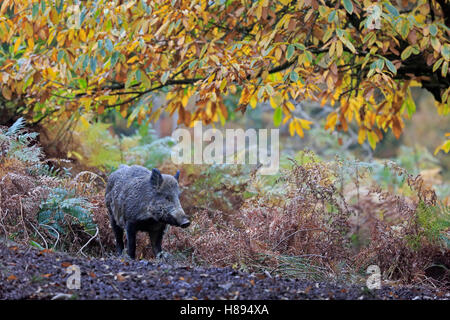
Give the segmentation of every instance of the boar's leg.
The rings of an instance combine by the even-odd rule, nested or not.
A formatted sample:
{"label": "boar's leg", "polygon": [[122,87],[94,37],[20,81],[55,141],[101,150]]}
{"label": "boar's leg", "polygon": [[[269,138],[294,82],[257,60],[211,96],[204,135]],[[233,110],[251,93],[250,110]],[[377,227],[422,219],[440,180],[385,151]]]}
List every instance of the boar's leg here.
{"label": "boar's leg", "polygon": [[119,226],[116,223],[113,217],[111,215],[111,225],[115,235],[116,241],[116,246],[117,254],[120,256],[122,253],[124,248],[123,237],[123,229]]}
{"label": "boar's leg", "polygon": [[136,235],[137,229],[135,224],[133,223],[128,222],[127,225],[126,229],[127,239],[127,247],[128,255],[129,255],[131,259],[135,259],[136,241]]}
{"label": "boar's leg", "polygon": [[162,246],[162,241],[165,230],[165,226],[164,226],[160,228],[160,229],[148,231],[150,238],[152,246],[153,254],[154,252],[155,258],[156,258],[158,254],[162,251],[161,244]]}

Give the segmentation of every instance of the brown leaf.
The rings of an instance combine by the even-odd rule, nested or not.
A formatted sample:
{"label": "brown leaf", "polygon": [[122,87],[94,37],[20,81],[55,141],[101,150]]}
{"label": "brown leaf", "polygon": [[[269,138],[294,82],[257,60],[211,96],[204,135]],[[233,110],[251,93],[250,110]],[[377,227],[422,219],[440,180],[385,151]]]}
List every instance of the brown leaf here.
{"label": "brown leaf", "polygon": [[68,262],[65,262],[61,263],[61,266],[64,268],[66,268],[72,265],[72,263]]}
{"label": "brown leaf", "polygon": [[122,282],[126,280],[126,278],[120,274],[117,274],[116,276],[116,280],[119,280],[117,281]]}
{"label": "brown leaf", "polygon": [[42,255],[46,253],[52,253],[52,250],[50,249],[44,249],[40,251],[38,255]]}
{"label": "brown leaf", "polygon": [[2,88],[2,94],[5,99],[10,100],[11,100],[12,96],[11,90],[5,85]]}
{"label": "brown leaf", "polygon": [[199,293],[202,289],[203,287],[201,285],[197,285],[199,286],[196,286],[194,290],[195,290],[196,293]]}
{"label": "brown leaf", "polygon": [[11,275],[6,279],[9,281],[17,280],[17,277],[15,275]]}

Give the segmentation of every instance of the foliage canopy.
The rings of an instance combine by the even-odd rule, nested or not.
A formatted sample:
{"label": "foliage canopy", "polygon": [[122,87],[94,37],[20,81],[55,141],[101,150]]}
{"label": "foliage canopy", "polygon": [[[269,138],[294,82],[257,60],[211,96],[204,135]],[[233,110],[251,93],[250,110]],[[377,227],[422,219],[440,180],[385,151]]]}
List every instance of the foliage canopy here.
{"label": "foliage canopy", "polygon": [[[101,114],[108,108],[117,108],[123,115],[139,121],[157,119],[163,110],[179,114],[179,122],[190,126],[197,119],[206,123],[225,122],[229,114],[223,100],[227,94],[240,94],[238,110],[244,111],[248,106],[255,108],[258,102],[269,101],[274,109],[274,124],[288,124],[290,133],[302,136],[311,123],[295,116],[293,102],[308,99],[331,103],[336,109],[327,118],[326,129],[346,130],[350,122],[355,121],[359,127],[359,143],[367,139],[373,148],[390,128],[398,139],[402,131],[405,117],[409,117],[416,111],[409,87],[419,85],[433,93],[439,114],[444,115],[449,112],[450,94],[450,78],[448,70],[450,59],[450,2],[446,0],[379,1],[325,0],[227,0],[213,1],[159,0],[155,1],[55,0],[4,0],[0,8],[0,83],[4,103],[20,100],[32,106],[19,111],[38,121],[49,116],[58,117],[91,110]],[[152,108],[152,93],[167,87],[167,104],[162,108]],[[196,100],[195,109],[186,108],[192,95]]]}

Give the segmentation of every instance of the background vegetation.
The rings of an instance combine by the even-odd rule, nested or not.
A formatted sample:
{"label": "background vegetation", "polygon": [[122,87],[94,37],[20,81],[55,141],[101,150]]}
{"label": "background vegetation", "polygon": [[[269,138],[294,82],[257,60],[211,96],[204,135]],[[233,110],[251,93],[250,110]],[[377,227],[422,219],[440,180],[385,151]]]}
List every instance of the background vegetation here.
{"label": "background vegetation", "polygon": [[[22,244],[88,256],[109,256],[113,253],[114,241],[104,203],[105,180],[121,163],[138,164],[172,174],[181,169],[182,205],[194,221],[189,229],[170,228],[163,245],[175,261],[197,265],[230,266],[243,270],[306,278],[356,282],[364,279],[368,265],[380,265],[384,281],[448,286],[450,262],[449,239],[450,171],[448,118],[450,94],[449,0],[375,1],[330,0],[190,1],[151,1],[5,0],[0,3],[0,216],[0,234]],[[258,176],[256,167],[223,165],[201,166],[188,165],[174,166],[169,157],[174,142],[169,135],[175,127],[190,128],[195,120],[201,120],[205,127],[281,128],[281,170],[276,176]],[[138,257],[152,259],[149,240],[141,234],[138,241]]]}

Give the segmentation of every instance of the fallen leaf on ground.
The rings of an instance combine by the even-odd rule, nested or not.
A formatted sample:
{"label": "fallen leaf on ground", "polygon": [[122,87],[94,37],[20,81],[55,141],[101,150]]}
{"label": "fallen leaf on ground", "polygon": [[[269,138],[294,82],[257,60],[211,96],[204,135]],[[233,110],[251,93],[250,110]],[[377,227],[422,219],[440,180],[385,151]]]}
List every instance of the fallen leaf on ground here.
{"label": "fallen leaf on ground", "polygon": [[121,275],[122,274],[117,274],[116,277],[117,280],[121,282],[125,281],[126,279],[127,278]]}

